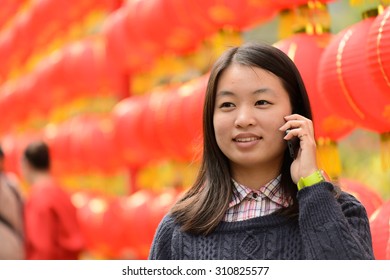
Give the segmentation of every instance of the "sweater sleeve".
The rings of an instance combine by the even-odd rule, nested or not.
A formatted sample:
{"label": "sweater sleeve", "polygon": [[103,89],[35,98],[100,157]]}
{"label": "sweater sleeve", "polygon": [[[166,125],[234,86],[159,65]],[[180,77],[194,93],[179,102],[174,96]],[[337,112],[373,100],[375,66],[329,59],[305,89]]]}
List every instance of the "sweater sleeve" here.
{"label": "sweater sleeve", "polygon": [[374,259],[369,221],[364,206],[353,196],[344,192],[336,199],[333,191],[335,187],[330,183],[324,182],[305,188],[298,192],[299,210],[299,224],[305,255],[307,259],[347,259],[351,260],[366,259]]}
{"label": "sweater sleeve", "polygon": [[150,260],[172,260],[171,243],[174,226],[174,221],[172,217],[168,214],[163,218],[158,227],[155,234],[151,247],[148,258]]}

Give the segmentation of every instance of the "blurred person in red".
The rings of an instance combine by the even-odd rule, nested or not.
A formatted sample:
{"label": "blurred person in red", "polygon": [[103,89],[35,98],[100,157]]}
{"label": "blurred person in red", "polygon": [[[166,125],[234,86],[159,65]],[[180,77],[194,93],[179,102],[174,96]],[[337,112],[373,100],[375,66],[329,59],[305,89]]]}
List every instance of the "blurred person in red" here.
{"label": "blurred person in red", "polygon": [[19,181],[16,175],[10,172],[5,172],[5,154],[0,146],[0,259],[16,260],[25,258],[24,242],[23,213],[23,201]]}
{"label": "blurred person in red", "polygon": [[50,155],[48,145],[42,141],[36,141],[29,144],[24,151],[21,162],[21,168],[22,174],[26,181],[31,187],[30,192],[26,198],[25,209],[26,259],[32,259],[51,260],[49,259],[66,260],[79,259],[84,246],[83,237],[80,230],[77,217],[77,211],[71,200],[70,194],[64,190],[60,184],[55,180],[50,171]]}

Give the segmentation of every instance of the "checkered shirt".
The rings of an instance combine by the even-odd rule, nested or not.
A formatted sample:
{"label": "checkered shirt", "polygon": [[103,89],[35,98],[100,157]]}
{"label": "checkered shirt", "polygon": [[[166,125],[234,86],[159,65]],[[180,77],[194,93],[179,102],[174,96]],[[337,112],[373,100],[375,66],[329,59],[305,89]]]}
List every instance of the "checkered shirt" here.
{"label": "checkered shirt", "polygon": [[281,175],[280,175],[269,182],[258,190],[253,190],[240,184],[232,179],[235,187],[233,198],[224,217],[224,221],[229,222],[241,221],[253,218],[270,214],[279,209],[289,206],[291,200],[284,196],[280,185]]}

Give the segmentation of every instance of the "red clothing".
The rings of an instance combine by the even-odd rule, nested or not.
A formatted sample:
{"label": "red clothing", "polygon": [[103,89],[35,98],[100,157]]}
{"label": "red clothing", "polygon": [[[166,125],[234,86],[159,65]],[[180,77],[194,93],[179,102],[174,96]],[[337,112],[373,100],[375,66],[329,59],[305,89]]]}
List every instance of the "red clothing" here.
{"label": "red clothing", "polygon": [[49,181],[40,184],[32,186],[31,193],[26,201],[25,208],[26,255],[27,259],[36,259],[47,260],[51,259],[64,260],[77,259],[84,246],[83,238],[78,224],[76,208],[71,202],[70,195],[54,182]]}

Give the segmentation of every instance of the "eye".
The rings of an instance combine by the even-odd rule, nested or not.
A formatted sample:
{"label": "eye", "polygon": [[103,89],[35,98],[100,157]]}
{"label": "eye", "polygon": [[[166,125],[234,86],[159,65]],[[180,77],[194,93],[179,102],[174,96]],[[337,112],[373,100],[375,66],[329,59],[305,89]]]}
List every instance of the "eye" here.
{"label": "eye", "polygon": [[233,103],[229,102],[224,102],[218,107],[221,108],[231,108],[235,106]]}
{"label": "eye", "polygon": [[266,105],[272,104],[271,103],[265,100],[258,100],[255,104],[255,106],[259,106]]}

